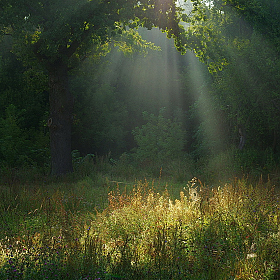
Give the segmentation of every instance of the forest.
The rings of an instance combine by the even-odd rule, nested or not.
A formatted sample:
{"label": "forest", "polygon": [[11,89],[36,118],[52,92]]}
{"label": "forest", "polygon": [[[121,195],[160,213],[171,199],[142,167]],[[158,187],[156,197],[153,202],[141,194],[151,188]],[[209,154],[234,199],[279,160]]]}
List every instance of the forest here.
{"label": "forest", "polygon": [[[98,47],[87,55],[69,74],[69,90],[73,93],[74,105],[72,120],[71,148],[75,163],[88,155],[99,157],[107,157],[114,164],[125,158],[128,164],[144,167],[166,170],[172,161],[181,162],[193,166],[189,176],[197,171],[199,175],[223,176],[249,174],[257,175],[273,173],[279,163],[279,110],[280,102],[278,88],[279,75],[278,42],[278,34],[271,30],[271,37],[235,12],[215,1],[208,11],[208,19],[193,26],[189,38],[190,49],[183,55],[174,48],[173,39],[167,39],[164,33],[155,28],[151,30],[139,29],[143,41],[134,45],[127,40],[141,40],[135,34],[131,34],[121,43],[112,42]],[[3,34],[1,41],[1,100],[1,125],[0,129],[1,141],[0,161],[3,179],[7,170],[15,170],[31,167],[46,175],[50,174],[51,164],[49,142],[49,130],[50,110],[47,72],[25,54],[20,53],[10,34]]]}
{"label": "forest", "polygon": [[279,279],[280,251],[280,206],[279,202],[280,164],[280,3],[276,0],[183,0],[133,0],[25,1],[3,0],[0,5],[0,246],[0,279]]}

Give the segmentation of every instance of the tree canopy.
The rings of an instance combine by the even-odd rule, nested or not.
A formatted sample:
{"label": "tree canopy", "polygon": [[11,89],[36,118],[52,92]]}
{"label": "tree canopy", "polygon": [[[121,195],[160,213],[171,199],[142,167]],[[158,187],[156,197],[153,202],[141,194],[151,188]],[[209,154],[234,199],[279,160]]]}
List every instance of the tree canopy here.
{"label": "tree canopy", "polygon": [[8,33],[12,35],[17,43],[21,45],[21,49],[27,46],[29,53],[35,54],[36,57],[48,67],[58,59],[67,60],[73,56],[73,60],[78,58],[82,58],[91,49],[94,44],[107,42],[114,36],[120,33],[129,27],[134,28],[139,26],[143,26],[150,29],[156,26],[167,32],[168,36],[179,37],[179,15],[180,11],[176,6],[174,0],[162,1],[126,1],[122,0],[116,1],[88,0],[74,1],[70,0],[64,1],[12,1],[8,0],[2,2],[0,7],[1,11],[0,23],[2,27],[2,33]]}

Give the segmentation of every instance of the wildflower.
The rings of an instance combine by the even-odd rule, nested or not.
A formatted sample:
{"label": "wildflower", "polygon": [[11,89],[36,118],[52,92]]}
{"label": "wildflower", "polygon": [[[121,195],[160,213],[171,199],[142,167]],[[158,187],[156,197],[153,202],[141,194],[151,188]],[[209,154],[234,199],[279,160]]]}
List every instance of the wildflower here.
{"label": "wildflower", "polygon": [[257,256],[257,254],[253,253],[249,253],[251,254],[247,254],[247,259],[254,258],[258,257]]}

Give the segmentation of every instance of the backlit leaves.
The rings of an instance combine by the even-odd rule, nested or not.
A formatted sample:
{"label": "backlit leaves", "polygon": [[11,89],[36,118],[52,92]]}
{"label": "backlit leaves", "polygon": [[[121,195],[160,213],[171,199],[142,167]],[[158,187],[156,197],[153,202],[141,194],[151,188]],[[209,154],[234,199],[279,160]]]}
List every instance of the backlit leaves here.
{"label": "backlit leaves", "polygon": [[[155,26],[157,26],[167,33],[167,37],[179,37],[180,30],[178,26],[181,14],[180,10],[176,5],[174,0],[145,0],[141,1],[131,0],[130,1],[118,0],[113,1],[101,0],[88,1],[82,0],[55,0],[30,1],[23,0],[19,1],[2,1],[0,9],[3,12],[0,17],[0,29],[11,27],[14,39],[22,46],[22,54],[27,52],[31,53],[27,49],[31,47],[33,53],[42,61],[53,61],[59,58],[67,60],[77,52],[86,52],[91,49],[94,44],[103,44],[111,40],[111,38],[125,30],[125,25],[134,28],[141,26],[150,29]],[[137,42],[134,45],[139,45],[139,38],[135,38]],[[177,45],[180,46],[180,40],[177,40]]]}

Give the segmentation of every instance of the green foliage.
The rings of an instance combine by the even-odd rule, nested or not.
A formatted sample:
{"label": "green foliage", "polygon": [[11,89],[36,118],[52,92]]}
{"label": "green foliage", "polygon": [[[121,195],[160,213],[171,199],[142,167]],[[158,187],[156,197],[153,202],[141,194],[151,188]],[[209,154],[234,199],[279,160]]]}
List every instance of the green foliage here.
{"label": "green foliage", "polygon": [[185,142],[185,132],[179,119],[167,119],[164,115],[164,107],[160,111],[158,116],[144,112],[143,117],[146,122],[142,127],[136,127],[133,132],[135,140],[138,146],[136,149],[135,154],[136,158],[143,162],[144,161],[158,162],[162,163],[165,161],[171,160],[180,157],[182,153],[184,146]]}
{"label": "green foliage", "polygon": [[181,9],[177,7],[174,0],[170,0],[161,4],[156,1],[149,3],[146,1],[118,1],[110,2],[104,1],[98,2],[94,1],[80,2],[70,1],[41,1],[43,2],[34,1],[29,5],[25,5],[24,1],[7,3],[1,3],[0,29],[4,32],[9,29],[14,37],[18,52],[29,61],[34,59],[34,55],[44,60],[44,64],[48,64],[54,62],[56,58],[62,56],[71,63],[71,60],[82,59],[87,51],[91,51],[92,46],[109,41],[113,37],[125,31],[126,26],[133,28],[141,26],[151,29],[152,27],[157,26],[168,34],[169,37],[174,37],[177,41],[178,47],[184,48],[179,43],[179,36],[178,23],[181,16]]}
{"label": "green foliage", "polygon": [[279,38],[280,34],[279,30],[279,23],[278,19],[280,14],[280,6],[279,1],[273,0],[272,1],[268,0],[256,0],[252,1],[232,0],[228,0],[224,3],[229,7],[233,7],[237,13],[245,19],[259,32],[264,36],[277,48],[279,53]]}
{"label": "green foliage", "polygon": [[234,40],[230,48],[233,54],[232,60],[230,65],[214,79],[214,83],[211,86],[211,93],[217,100],[216,104],[220,103],[220,108],[226,117],[228,124],[228,130],[232,136],[231,137],[233,143],[238,141],[238,129],[242,127],[246,136],[246,143],[245,148],[250,149],[258,149],[264,151],[270,147],[275,153],[279,152],[277,147],[279,128],[278,108],[279,92],[278,84],[279,70],[279,60],[274,49],[264,41],[262,37],[254,33],[249,41],[245,40]]}
{"label": "green foliage", "polygon": [[25,129],[20,126],[21,118],[21,111],[18,111],[14,105],[10,105],[6,110],[6,118],[0,118],[0,160],[1,164],[11,167],[21,166],[36,165],[42,166],[46,163],[48,156],[48,149],[46,148],[47,138],[42,133],[35,131]]}
{"label": "green foliage", "polygon": [[[191,47],[202,61],[207,64],[209,70],[214,74],[209,82],[205,76],[199,79],[193,75],[193,79],[196,83],[195,101],[192,107],[193,119],[196,123],[193,135],[192,153],[196,159],[200,159],[198,166],[207,173],[212,173],[214,179],[218,174],[236,172],[253,173],[258,174],[270,172],[272,166],[277,164],[279,156],[278,148],[279,144],[279,88],[278,84],[279,76],[279,62],[278,58],[279,48],[279,26],[275,16],[280,12],[272,10],[280,5],[273,1],[257,1],[193,1],[193,10],[187,19],[190,25],[186,33]],[[240,129],[245,139],[245,145],[242,151],[236,151],[240,138]],[[270,17],[268,10],[274,11]],[[233,164],[234,168],[229,168],[229,163]],[[220,62],[224,60],[225,64]]]}
{"label": "green foliage", "polygon": [[26,149],[29,145],[27,138],[27,136],[24,132],[18,125],[18,115],[16,114],[16,110],[15,106],[11,105],[6,109],[6,118],[0,120],[0,132],[1,146],[0,144],[1,150],[1,159],[6,162],[10,165],[22,164],[26,159]]}
{"label": "green foliage", "polygon": [[272,173],[275,168],[278,164],[278,157],[273,152],[271,148],[266,148],[268,149],[260,151],[253,148],[248,148],[241,151],[240,150],[236,151],[235,156],[234,165],[235,163],[236,168],[243,172],[243,174],[250,174],[256,177],[260,176],[262,174],[268,174]]}
{"label": "green foliage", "polygon": [[47,110],[48,100],[46,92],[48,83],[47,75],[40,67],[32,66],[28,67],[18,60],[12,49],[12,40],[11,36],[6,36],[0,40],[0,63],[1,67],[0,80],[1,93],[0,100],[0,109],[1,107],[0,117],[4,117],[6,108],[11,104],[13,104],[20,110],[22,110],[21,115],[21,124],[27,128],[37,128],[42,124],[40,123],[44,117]]}
{"label": "green foliage", "polygon": [[159,51],[160,47],[155,46],[154,44],[143,39],[139,33],[135,30],[134,29],[130,29],[123,32],[117,37],[114,40],[114,46],[116,47],[126,55],[131,55],[136,53],[140,53],[144,55],[147,55],[149,50]]}
{"label": "green foliage", "polygon": [[47,100],[45,91],[47,87],[47,78],[43,71],[37,67],[26,67],[16,57],[12,52],[11,36],[5,36],[0,42],[0,62],[1,66],[0,81],[1,92],[0,101],[0,151],[0,159],[3,176],[5,178],[5,170],[11,168],[19,168],[31,166],[37,166],[41,167],[48,163],[49,154],[47,146],[48,138],[43,132],[43,122],[46,112]]}

